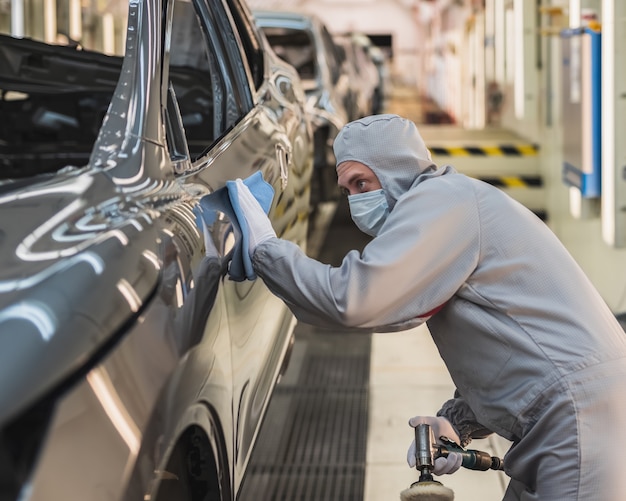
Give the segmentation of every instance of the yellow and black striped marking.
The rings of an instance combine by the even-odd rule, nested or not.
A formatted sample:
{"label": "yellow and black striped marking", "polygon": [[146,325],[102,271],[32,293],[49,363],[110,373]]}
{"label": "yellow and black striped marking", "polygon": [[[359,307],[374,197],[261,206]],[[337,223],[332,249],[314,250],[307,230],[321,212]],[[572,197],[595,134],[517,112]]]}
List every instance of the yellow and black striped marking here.
{"label": "yellow and black striped marking", "polygon": [[493,146],[467,146],[445,147],[436,146],[429,148],[433,156],[470,156],[474,157],[497,156],[533,156],[538,154],[539,149],[538,145],[530,144],[520,144],[518,145],[508,144]]}
{"label": "yellow and black striped marking", "polygon": [[[478,179],[501,189],[514,188],[530,188],[530,189],[543,187],[543,179],[539,176],[480,176]],[[547,222],[548,218],[548,212],[544,209],[531,209],[542,221]]]}
{"label": "yellow and black striped marking", "polygon": [[479,179],[492,185],[501,188],[539,188],[543,186],[543,179],[539,176],[481,176]]}

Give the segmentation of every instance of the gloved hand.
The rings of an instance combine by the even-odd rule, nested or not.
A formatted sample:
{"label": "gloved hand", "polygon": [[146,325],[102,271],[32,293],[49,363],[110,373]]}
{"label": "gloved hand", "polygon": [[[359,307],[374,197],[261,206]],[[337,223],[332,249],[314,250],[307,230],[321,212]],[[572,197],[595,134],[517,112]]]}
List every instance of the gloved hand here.
{"label": "gloved hand", "polygon": [[447,457],[439,457],[434,460],[434,465],[433,474],[438,475],[451,474],[457,471],[462,465],[462,461],[463,457],[460,453],[456,452],[449,452]]}
{"label": "gloved hand", "polygon": [[257,246],[263,242],[273,237],[277,237],[269,218],[265,213],[261,206],[250,190],[241,179],[237,179],[236,182],[238,199],[248,226],[248,251],[251,258]]}
{"label": "gloved hand", "polygon": [[[429,424],[437,442],[441,444],[440,437],[445,437],[459,444],[460,442],[459,436],[447,419],[443,417],[427,416],[416,416],[409,419],[409,425],[414,428],[419,424]],[[463,456],[457,452],[450,452],[447,457],[440,457],[435,459],[433,473],[437,475],[450,474],[455,473],[461,466]],[[407,462],[411,468],[416,467],[416,444],[414,439],[407,452]]]}

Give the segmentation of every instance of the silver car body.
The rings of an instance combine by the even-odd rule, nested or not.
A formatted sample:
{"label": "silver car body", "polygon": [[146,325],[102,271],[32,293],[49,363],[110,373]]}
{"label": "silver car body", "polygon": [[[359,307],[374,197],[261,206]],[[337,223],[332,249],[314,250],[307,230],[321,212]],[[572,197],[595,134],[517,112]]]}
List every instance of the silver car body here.
{"label": "silver car body", "polygon": [[308,110],[312,118],[315,138],[315,170],[313,179],[312,196],[314,203],[320,201],[336,200],[339,195],[335,170],[335,161],[332,144],[338,132],[350,118],[345,105],[350,91],[349,77],[342,67],[337,46],[327,28],[320,18],[311,13],[267,10],[254,10],[253,13],[258,25],[264,32],[278,56],[294,66],[300,75],[308,100]]}
{"label": "silver car body", "polygon": [[338,35],[334,37],[335,42],[341,47],[344,54],[343,63],[350,78],[350,99],[347,107],[350,111],[350,119],[354,120],[368,115],[380,113],[382,108],[381,83],[378,69],[368,51],[371,41],[364,35],[354,34]]}
{"label": "silver car body", "polygon": [[[118,58],[6,36],[0,38],[2,140],[0,144],[0,423],[0,498],[25,500],[235,500],[268,402],[292,341],[294,318],[282,302],[270,293],[261,280],[237,282],[229,279],[226,268],[236,242],[227,215],[218,211],[202,223],[196,211],[200,198],[223,187],[226,181],[261,171],[276,193],[269,213],[277,234],[305,247],[312,166],[312,129],[304,108],[304,93],[295,70],[275,56],[240,0],[130,0],[125,57]],[[86,145],[77,140],[94,127],[96,142]],[[193,62],[199,53],[208,67],[200,76]]]}

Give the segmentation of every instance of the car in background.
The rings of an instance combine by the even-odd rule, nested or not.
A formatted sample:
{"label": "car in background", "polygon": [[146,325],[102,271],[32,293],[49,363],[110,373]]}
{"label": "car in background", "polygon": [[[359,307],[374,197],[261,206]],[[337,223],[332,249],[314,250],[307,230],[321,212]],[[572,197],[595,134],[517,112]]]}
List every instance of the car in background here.
{"label": "car in background", "polygon": [[375,106],[376,113],[384,113],[385,109],[385,102],[391,86],[389,68],[389,61],[385,52],[378,46],[372,43],[368,36],[367,41],[371,42],[367,47],[367,51],[376,66],[379,76],[379,85],[377,90],[377,94],[379,98]]}
{"label": "car in background", "polygon": [[311,193],[312,205],[314,209],[318,203],[337,200],[340,196],[335,169],[335,159],[332,145],[337,134],[350,118],[345,106],[350,90],[349,77],[342,67],[339,50],[325,24],[317,16],[308,13],[272,10],[253,10],[257,25],[261,28],[277,55],[289,63],[298,71],[306,93],[314,131],[315,153],[314,170]]}
{"label": "car in background", "polygon": [[387,58],[381,48],[374,44],[368,36],[362,33],[353,32],[352,37],[357,45],[359,45],[373,63],[378,74],[373,107],[372,114],[376,114],[384,112],[386,89],[386,82],[389,78],[387,64]]}
{"label": "car in background", "polygon": [[313,137],[300,80],[293,68],[275,56],[241,0],[130,0],[124,55],[111,56],[84,47],[51,45],[36,40],[0,35],[0,232],[0,494],[1,500],[129,500],[232,501],[236,499],[271,393],[287,359],[293,338],[294,316],[259,280],[232,280],[227,271],[239,243],[227,209],[199,212],[203,196],[223,191],[227,181],[260,173],[276,192],[269,212],[276,234],[305,248],[309,213],[310,179],[313,167]]}
{"label": "car in background", "polygon": [[341,48],[342,60],[345,70],[349,74],[350,90],[347,107],[350,115],[350,121],[369,115],[381,113],[382,107],[382,84],[378,68],[368,50],[369,39],[364,35],[352,34],[345,35],[335,35],[334,39],[336,44]]}

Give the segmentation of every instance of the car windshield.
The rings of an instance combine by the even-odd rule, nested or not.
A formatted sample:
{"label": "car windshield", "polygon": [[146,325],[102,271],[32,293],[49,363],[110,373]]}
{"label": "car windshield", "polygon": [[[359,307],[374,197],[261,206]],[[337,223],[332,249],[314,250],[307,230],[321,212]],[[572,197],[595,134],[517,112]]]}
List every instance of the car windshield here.
{"label": "car windshield", "polygon": [[94,9],[85,9],[79,26],[60,15],[56,28],[56,34],[33,28],[21,37],[0,34],[0,109],[0,180],[23,178],[46,173],[53,173],[68,166],[80,167],[86,165],[118,80],[125,46],[128,2],[117,2]]}
{"label": "car windshield", "polygon": [[[108,54],[100,47],[94,51],[74,42],[49,44],[32,38],[17,38],[0,34],[0,67],[7,68],[0,75],[0,181],[53,173],[65,168],[80,167],[87,165],[117,84],[123,61],[123,43],[114,44],[113,54]],[[192,156],[198,157],[215,139],[214,110],[215,100],[221,101],[218,87],[211,84],[210,58],[203,49],[201,29],[191,3],[177,1],[171,43],[170,74]]]}
{"label": "car windshield", "polygon": [[27,177],[56,171],[67,166],[81,166],[86,164],[118,79],[121,66],[121,58],[68,47],[52,47],[36,41],[3,37],[0,41],[0,50],[3,59],[20,61],[18,71],[0,74],[0,156],[2,163],[0,174],[2,179]]}

